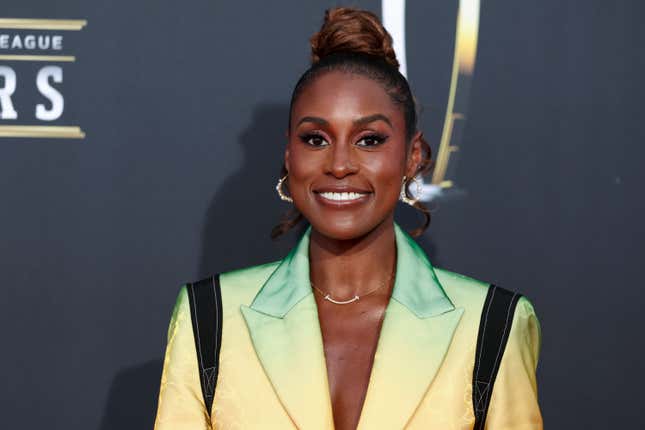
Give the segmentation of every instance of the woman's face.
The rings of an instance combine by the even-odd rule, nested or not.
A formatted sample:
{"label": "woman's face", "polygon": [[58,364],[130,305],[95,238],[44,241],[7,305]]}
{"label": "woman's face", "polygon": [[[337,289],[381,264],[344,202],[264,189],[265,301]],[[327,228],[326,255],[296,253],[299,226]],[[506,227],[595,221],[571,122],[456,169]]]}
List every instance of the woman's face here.
{"label": "woman's face", "polygon": [[395,105],[380,84],[360,75],[334,71],[320,76],[306,86],[293,105],[288,145],[285,154],[285,164],[288,171],[288,187],[296,207],[317,231],[330,238],[345,240],[363,236],[385,222],[391,222],[400,191],[403,177],[413,175],[421,157],[420,133],[414,135],[410,146],[406,149],[406,130],[403,112],[400,106]]}

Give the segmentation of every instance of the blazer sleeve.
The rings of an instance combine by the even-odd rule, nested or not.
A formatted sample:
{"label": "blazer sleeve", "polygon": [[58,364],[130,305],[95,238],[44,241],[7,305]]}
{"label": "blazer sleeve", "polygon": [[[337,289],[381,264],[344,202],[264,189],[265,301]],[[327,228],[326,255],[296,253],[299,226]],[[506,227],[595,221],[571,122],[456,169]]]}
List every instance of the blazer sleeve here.
{"label": "blazer sleeve", "polygon": [[533,307],[528,299],[522,297],[518,302],[515,312],[508,340],[494,386],[485,426],[486,430],[543,430],[543,422],[538,402],[536,372],[541,344],[541,330],[539,322]]}
{"label": "blazer sleeve", "polygon": [[202,395],[190,312],[190,308],[186,286],[182,286],[172,314],[168,332],[166,349],[158,401],[158,407],[154,430],[206,430],[211,428]]}

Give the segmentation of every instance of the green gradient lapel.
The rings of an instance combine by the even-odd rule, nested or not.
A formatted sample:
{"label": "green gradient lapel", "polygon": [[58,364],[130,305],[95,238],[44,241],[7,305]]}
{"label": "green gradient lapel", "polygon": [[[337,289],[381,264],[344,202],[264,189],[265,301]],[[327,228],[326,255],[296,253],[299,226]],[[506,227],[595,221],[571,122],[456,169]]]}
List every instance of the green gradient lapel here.
{"label": "green gradient lapel", "polygon": [[382,326],[366,396],[358,427],[365,430],[379,428],[397,429],[404,428],[426,393],[441,365],[463,313],[463,309],[454,307],[437,278],[424,252],[415,241],[395,224],[397,251],[397,270],[395,284]]}
{"label": "green gradient lapel", "polygon": [[260,290],[249,307],[242,305],[241,310],[245,319],[257,355],[283,406],[297,427],[303,429],[333,429],[333,421],[322,339],[315,300],[310,288],[308,252],[310,227],[296,246],[279,265]]}
{"label": "green gradient lapel", "polygon": [[[444,291],[423,251],[396,223],[397,271],[391,299],[386,310],[359,427],[364,429],[381,428],[402,428],[412,415],[438,370],[463,312],[462,308],[456,309]],[[310,286],[308,252],[311,227],[309,227],[295,248],[285,257],[259,291],[250,306],[241,306],[254,347],[265,371],[285,409],[300,429],[333,429],[333,422],[322,339],[315,300]]]}

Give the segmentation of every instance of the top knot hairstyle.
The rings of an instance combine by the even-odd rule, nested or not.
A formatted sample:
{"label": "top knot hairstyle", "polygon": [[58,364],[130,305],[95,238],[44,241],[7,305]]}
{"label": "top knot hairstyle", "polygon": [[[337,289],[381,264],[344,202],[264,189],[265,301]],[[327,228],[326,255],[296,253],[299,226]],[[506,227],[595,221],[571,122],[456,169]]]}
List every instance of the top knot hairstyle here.
{"label": "top knot hairstyle", "polygon": [[[393,46],[392,38],[374,13],[354,8],[339,7],[326,10],[323,25],[310,39],[312,65],[303,74],[295,85],[290,102],[290,118],[294,104],[307,85],[323,74],[335,71],[364,76],[380,83],[394,104],[400,106],[403,112],[406,128],[406,145],[410,144],[412,138],[417,131],[417,111],[416,104],[407,80],[399,71],[399,65]],[[421,138],[423,157],[415,175],[406,179],[405,190],[408,197],[412,198],[408,188],[415,176],[427,174],[432,168],[431,150],[426,141]],[[303,217],[294,207],[272,231],[271,237],[275,238],[285,233],[297,224]],[[413,206],[424,214],[425,221],[420,227],[409,233],[416,238],[426,230],[430,222],[430,212],[422,203],[418,202]],[[283,164],[280,178],[288,173]]]}
{"label": "top knot hairstyle", "polygon": [[310,38],[311,50],[311,61],[313,65],[329,55],[338,52],[355,52],[382,58],[395,68],[399,69],[399,63],[394,52],[392,39],[379,20],[373,13],[349,8],[335,8],[326,11],[323,25],[320,30]]}

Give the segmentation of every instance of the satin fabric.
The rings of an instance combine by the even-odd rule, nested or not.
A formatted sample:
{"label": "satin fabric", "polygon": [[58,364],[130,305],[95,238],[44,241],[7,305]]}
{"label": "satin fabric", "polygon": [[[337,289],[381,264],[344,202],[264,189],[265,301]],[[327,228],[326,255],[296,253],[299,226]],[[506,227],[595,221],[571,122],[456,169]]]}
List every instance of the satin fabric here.
{"label": "satin fabric", "polygon": [[[328,430],[334,428],[322,339],[315,301],[309,281],[309,228],[289,255],[280,261],[225,273],[220,276],[223,310],[223,329],[219,376],[210,421],[202,397],[186,287],[181,289],[171,318],[155,426],[155,430],[254,429],[285,429]],[[366,396],[358,426],[359,430],[386,429],[419,429],[464,430],[473,428],[472,378],[479,321],[488,284],[454,273],[432,267],[424,251],[395,223],[397,262],[395,283],[382,325]],[[531,302],[523,297],[518,303],[491,399],[486,429],[503,430],[535,430],[544,428],[537,398],[536,370],[540,346],[540,326]]]}

